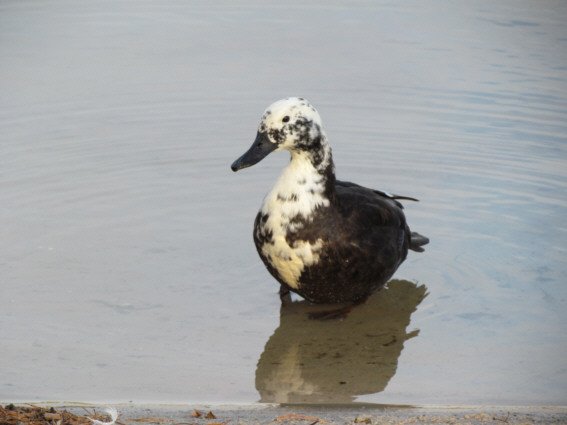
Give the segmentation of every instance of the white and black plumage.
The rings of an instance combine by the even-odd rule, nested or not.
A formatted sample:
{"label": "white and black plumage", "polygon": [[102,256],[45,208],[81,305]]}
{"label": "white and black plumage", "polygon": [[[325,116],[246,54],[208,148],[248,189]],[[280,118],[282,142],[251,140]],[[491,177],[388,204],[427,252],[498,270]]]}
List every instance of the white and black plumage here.
{"label": "white and black plumage", "polygon": [[269,271],[282,285],[281,296],[292,291],[315,303],[359,303],[386,283],[406,257],[408,249],[423,251],[422,245],[428,244],[428,239],[409,230],[399,199],[415,199],[392,195],[335,179],[331,150],[324,132],[319,114],[309,102],[302,98],[287,98],[274,103],[267,108],[261,119],[256,138],[249,150],[231,165],[233,171],[254,165],[272,151],[289,150],[292,159],[264,201],[254,223],[254,241],[259,254]]}

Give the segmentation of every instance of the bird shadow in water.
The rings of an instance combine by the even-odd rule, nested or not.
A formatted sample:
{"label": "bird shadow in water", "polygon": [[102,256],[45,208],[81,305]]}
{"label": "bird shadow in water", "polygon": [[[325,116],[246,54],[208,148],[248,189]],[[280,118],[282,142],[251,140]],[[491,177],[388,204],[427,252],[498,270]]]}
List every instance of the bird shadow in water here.
{"label": "bird shadow in water", "polygon": [[279,326],[267,342],[256,369],[256,388],[260,395],[260,402],[281,403],[352,403],[357,396],[382,392],[396,372],[398,360],[405,341],[418,335],[419,331],[406,332],[412,314],[427,295],[427,287],[406,280],[391,280],[385,288],[372,295],[365,303],[354,308],[343,321],[324,321],[308,319],[308,314],[318,307],[303,301],[282,306]]}

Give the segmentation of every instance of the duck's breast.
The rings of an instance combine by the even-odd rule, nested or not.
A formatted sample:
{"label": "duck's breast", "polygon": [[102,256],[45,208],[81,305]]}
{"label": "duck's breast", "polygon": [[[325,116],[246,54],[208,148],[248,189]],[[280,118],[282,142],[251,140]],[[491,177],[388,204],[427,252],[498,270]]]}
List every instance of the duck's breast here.
{"label": "duck's breast", "polygon": [[[308,219],[298,217],[294,220],[295,228],[285,234],[285,245],[292,247],[306,247],[311,249],[310,261],[304,262],[295,271],[292,289],[296,288],[301,295],[314,302],[345,302],[362,299],[384,284],[393,274],[404,259],[407,253],[409,232],[406,228],[403,212],[396,202],[375,194],[369,189],[358,191],[344,191],[340,189],[337,193],[337,203],[324,208],[317,208]],[[277,253],[279,245],[275,244],[273,253]]]}

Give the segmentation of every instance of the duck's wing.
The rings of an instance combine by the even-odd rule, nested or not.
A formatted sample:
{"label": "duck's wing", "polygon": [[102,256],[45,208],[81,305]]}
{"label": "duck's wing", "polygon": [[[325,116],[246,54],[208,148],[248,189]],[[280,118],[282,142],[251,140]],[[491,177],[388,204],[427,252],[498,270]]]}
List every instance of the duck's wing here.
{"label": "duck's wing", "polygon": [[389,194],[385,192],[371,189],[349,182],[336,181],[337,201],[342,214],[348,221],[354,218],[363,222],[376,224],[383,227],[403,229],[403,237],[408,239],[409,249],[419,252],[423,251],[423,245],[429,244],[429,239],[416,232],[411,232],[406,222],[402,205],[398,200],[408,200],[417,201],[417,199],[409,197]]}
{"label": "duck's wing", "polygon": [[336,191],[339,208],[341,210],[343,217],[353,218],[382,226],[388,226],[405,228],[405,218],[402,204],[394,196],[349,182],[336,181]]}
{"label": "duck's wing", "polygon": [[345,245],[348,241],[348,248],[352,250],[352,241],[354,240],[360,255],[371,255],[382,260],[384,268],[396,267],[405,259],[410,242],[410,233],[401,204],[394,198],[364,187],[348,182],[336,182],[337,210],[341,217],[342,229],[337,230],[338,233],[343,232],[347,235]]}
{"label": "duck's wing", "polygon": [[403,205],[396,200],[408,200],[412,201],[419,202],[419,200],[412,197],[394,194],[374,189],[370,189],[351,182],[337,181],[336,180],[336,185],[337,189],[341,189],[352,188],[365,191],[370,191],[380,196],[394,201],[398,207],[403,209]]}

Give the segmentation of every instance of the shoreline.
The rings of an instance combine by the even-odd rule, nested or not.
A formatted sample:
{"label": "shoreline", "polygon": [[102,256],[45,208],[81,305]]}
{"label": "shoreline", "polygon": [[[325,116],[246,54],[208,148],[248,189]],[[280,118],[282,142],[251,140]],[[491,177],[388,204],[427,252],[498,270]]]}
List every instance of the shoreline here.
{"label": "shoreline", "polygon": [[[36,403],[14,403],[15,408],[27,408],[31,406],[51,412],[61,412],[66,411],[80,418],[91,416],[104,417],[106,408],[114,408],[118,413],[117,424],[132,425],[141,423],[166,425],[170,424],[201,425],[240,424],[245,425],[274,423],[291,424],[416,424],[440,423],[461,424],[567,424],[567,406],[475,406],[429,405],[414,406],[400,405],[378,405],[362,404],[334,405],[262,404],[258,403],[248,404],[145,404],[126,403],[106,404],[56,402],[38,402]],[[18,424],[27,424],[24,420]],[[5,408],[7,403],[0,403]],[[64,421],[58,425],[65,425]]]}

